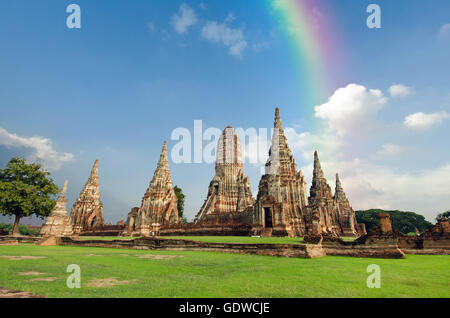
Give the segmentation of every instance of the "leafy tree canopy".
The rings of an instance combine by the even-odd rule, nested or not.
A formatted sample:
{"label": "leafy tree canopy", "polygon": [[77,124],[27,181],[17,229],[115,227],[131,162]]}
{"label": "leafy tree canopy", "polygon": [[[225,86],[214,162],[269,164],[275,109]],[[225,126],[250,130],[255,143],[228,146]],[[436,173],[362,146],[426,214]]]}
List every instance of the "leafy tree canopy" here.
{"label": "leafy tree canopy", "polygon": [[439,214],[438,215],[436,219],[445,218],[450,219],[450,210],[447,211]]}
{"label": "leafy tree canopy", "polygon": [[380,224],[377,218],[378,213],[389,213],[391,220],[393,229],[395,229],[401,232],[406,234],[412,232],[414,232],[416,228],[421,232],[433,226],[433,224],[425,220],[423,216],[413,212],[408,212],[395,210],[393,211],[389,211],[378,209],[369,209],[371,210],[359,211],[355,211],[356,217],[358,223],[364,223],[366,227],[367,232],[371,232],[369,231]]}
{"label": "leafy tree canopy", "polygon": [[18,225],[21,217],[35,215],[43,218],[49,214],[54,206],[56,201],[51,198],[59,192],[58,188],[50,177],[50,173],[42,170],[42,165],[35,163],[28,164],[24,159],[15,157],[11,159],[4,169],[0,169],[0,214],[7,215],[15,215],[16,218],[12,233],[13,235],[18,233]]}
{"label": "leafy tree canopy", "polygon": [[176,196],[177,196],[178,202],[177,204],[178,214],[180,218],[183,218],[184,208],[185,195],[182,193],[182,189],[177,186],[176,186],[173,188]]}

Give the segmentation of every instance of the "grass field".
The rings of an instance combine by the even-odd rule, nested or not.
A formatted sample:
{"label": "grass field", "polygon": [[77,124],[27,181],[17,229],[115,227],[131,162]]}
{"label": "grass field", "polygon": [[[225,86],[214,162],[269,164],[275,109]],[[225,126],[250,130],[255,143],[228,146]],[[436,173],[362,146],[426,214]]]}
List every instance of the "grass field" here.
{"label": "grass field", "polygon": [[[408,255],[406,259],[391,260],[326,256],[318,259],[307,259],[205,252],[181,251],[143,251],[120,249],[55,246],[46,247],[25,244],[17,246],[0,246],[0,286],[7,288],[26,291],[48,297],[247,297],[450,297],[450,256],[424,256]],[[381,289],[370,289],[365,285],[368,275],[366,271],[368,264],[378,264],[381,268]],[[78,264],[81,269],[81,289],[69,289],[66,285],[66,280],[69,275],[66,271],[68,264]],[[93,280],[113,278],[123,283],[120,285],[104,287],[89,286]],[[14,260],[9,256],[40,256],[45,258]],[[54,281],[31,281],[32,279],[53,277]],[[23,276],[19,274],[31,272],[42,273],[34,276]]]}

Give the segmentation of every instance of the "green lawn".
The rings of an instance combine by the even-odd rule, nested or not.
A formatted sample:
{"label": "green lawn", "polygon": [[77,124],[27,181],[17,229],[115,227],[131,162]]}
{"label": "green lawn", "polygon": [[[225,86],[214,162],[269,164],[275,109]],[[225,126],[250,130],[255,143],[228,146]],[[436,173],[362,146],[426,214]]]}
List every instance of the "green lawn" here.
{"label": "green lawn", "polygon": [[[63,246],[53,246],[47,247],[24,244],[17,246],[0,246],[0,286],[7,288],[26,291],[49,297],[247,297],[450,297],[450,256],[424,256],[408,255],[406,259],[391,260],[326,256],[318,259],[307,259],[205,252],[181,251],[145,251],[118,249]],[[68,264],[78,264],[81,268],[82,287],[78,289],[70,289],[66,287],[66,280],[69,274],[66,270]],[[378,264],[381,268],[381,289],[369,289],[366,285],[367,276],[366,269],[369,264]],[[105,279],[114,278],[120,281],[136,281],[129,284],[110,287],[88,287],[87,284],[93,279]],[[7,259],[1,256],[45,256],[41,259],[27,259],[15,260]],[[38,277],[55,277],[56,281],[29,281]],[[20,276],[19,273],[32,271],[43,273],[37,276]],[[163,259],[139,258],[139,256],[154,257],[160,255]],[[179,257],[169,259],[167,255]]]}
{"label": "green lawn", "polygon": [[202,242],[219,243],[261,243],[259,244],[267,243],[276,244],[274,243],[283,244],[303,244],[303,238],[299,237],[295,238],[283,237],[259,237],[237,236],[164,236],[161,238],[174,239],[181,239],[198,241]]}

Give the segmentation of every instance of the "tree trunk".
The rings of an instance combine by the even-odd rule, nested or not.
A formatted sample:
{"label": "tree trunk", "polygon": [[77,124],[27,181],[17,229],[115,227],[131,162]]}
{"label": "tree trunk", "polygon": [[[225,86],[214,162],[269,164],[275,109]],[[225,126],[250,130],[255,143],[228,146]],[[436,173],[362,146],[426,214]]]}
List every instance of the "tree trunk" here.
{"label": "tree trunk", "polygon": [[11,231],[10,236],[14,236],[15,237],[20,236],[19,227],[20,218],[23,216],[21,214],[17,214],[16,216],[15,214],[15,221],[13,227]]}

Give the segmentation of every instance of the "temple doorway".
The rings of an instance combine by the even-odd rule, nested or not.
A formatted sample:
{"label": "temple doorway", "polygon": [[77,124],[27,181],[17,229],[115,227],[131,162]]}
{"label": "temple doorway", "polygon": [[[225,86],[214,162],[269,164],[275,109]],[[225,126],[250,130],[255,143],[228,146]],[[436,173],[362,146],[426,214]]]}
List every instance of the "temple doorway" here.
{"label": "temple doorway", "polygon": [[271,228],[273,227],[272,218],[272,209],[269,207],[264,207],[264,211],[265,227],[267,228]]}

